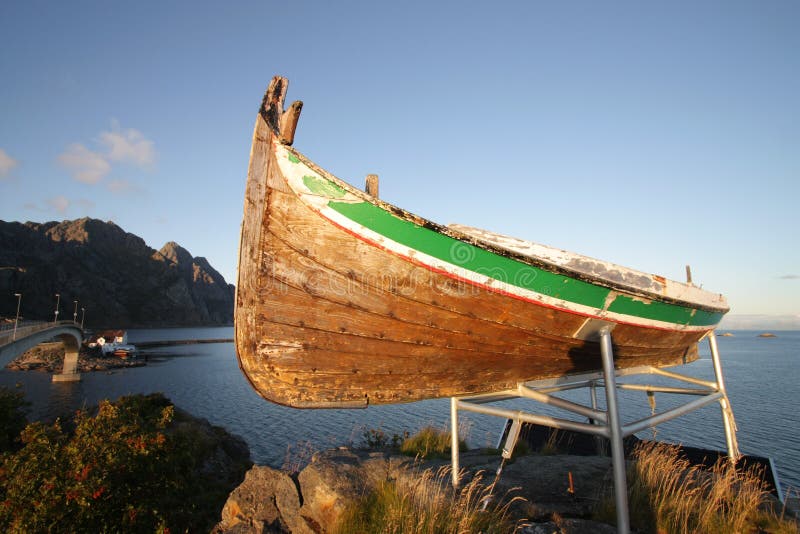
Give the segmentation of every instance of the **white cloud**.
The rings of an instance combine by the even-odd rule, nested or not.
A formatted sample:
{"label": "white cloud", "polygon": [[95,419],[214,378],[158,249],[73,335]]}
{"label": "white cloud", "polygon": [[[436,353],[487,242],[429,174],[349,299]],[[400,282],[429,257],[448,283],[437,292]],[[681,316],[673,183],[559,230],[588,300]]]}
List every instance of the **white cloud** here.
{"label": "white cloud", "polygon": [[94,210],[95,206],[94,202],[88,199],[80,198],[72,200],[63,195],[59,195],[48,199],[42,205],[32,202],[28,202],[23,205],[24,209],[29,211],[45,213],[51,212],[55,212],[62,216],[66,215],[66,213],[76,207],[80,213],[87,214]]}
{"label": "white cloud", "polygon": [[85,213],[91,212],[96,207],[95,202],[89,199],[79,198],[72,203],[77,207],[81,208],[81,210]]}
{"label": "white cloud", "polygon": [[4,149],[0,149],[0,179],[8,175],[12,169],[18,165],[18,162],[14,159],[10,157]]}
{"label": "white cloud", "polygon": [[53,209],[60,214],[64,215],[70,206],[70,200],[63,196],[64,195],[61,195],[48,199],[47,204]]}
{"label": "white cloud", "polygon": [[107,183],[107,189],[113,193],[119,194],[130,193],[135,192],[139,190],[136,186],[127,180],[121,179],[111,180]]}
{"label": "white cloud", "polygon": [[[70,170],[75,180],[89,184],[96,184],[103,180],[112,170],[112,165],[118,163],[130,164],[148,170],[155,164],[156,154],[153,142],[145,137],[141,132],[135,129],[122,129],[117,120],[112,120],[111,130],[101,132],[96,140],[98,150],[93,150],[80,143],[73,143],[58,157],[58,161],[65,167]],[[107,185],[113,192],[121,192],[135,189],[123,180],[118,180]]]}
{"label": "white cloud", "polygon": [[118,122],[115,119],[112,123],[112,131],[101,132],[99,139],[100,143],[106,147],[106,156],[109,161],[131,163],[144,168],[150,167],[155,161],[155,152],[153,142],[145,138],[141,132],[135,129],[121,129]]}
{"label": "white cloud", "polygon": [[111,166],[104,156],[96,152],[90,150],[83,145],[78,143],[74,143],[69,146],[66,151],[57,158],[59,162],[73,173],[73,178],[78,181],[89,184],[95,184],[102,180],[111,170]]}

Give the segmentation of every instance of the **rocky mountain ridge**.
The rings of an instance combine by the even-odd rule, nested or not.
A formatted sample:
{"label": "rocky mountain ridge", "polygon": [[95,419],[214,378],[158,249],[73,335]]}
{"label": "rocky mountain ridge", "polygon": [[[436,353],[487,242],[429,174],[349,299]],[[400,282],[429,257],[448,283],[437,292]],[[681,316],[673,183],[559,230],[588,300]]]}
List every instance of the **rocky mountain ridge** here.
{"label": "rocky mountain ridge", "polygon": [[53,319],[56,305],[56,294],[60,294],[59,319],[72,319],[75,310],[73,301],[78,300],[77,320],[81,320],[82,308],[86,308],[86,327],[126,327],[193,326],[231,324],[233,319],[234,288],[202,257],[194,257],[177,243],[170,241],[157,251],[146,244],[142,238],[125,231],[114,223],[88,218],[69,221],[38,223],[0,222],[0,316],[15,317],[17,301],[13,293],[22,293],[21,315],[26,319]]}

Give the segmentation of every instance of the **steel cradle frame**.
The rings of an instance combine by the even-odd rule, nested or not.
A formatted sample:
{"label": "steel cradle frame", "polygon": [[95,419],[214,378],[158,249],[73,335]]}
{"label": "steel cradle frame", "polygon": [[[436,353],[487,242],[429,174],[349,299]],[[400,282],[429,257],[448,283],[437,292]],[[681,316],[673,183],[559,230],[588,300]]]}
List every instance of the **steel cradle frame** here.
{"label": "steel cradle frame", "polygon": [[[630,531],[627,494],[626,466],[623,447],[623,438],[694,411],[714,402],[720,405],[729,458],[734,463],[740,458],[734,417],[725,388],[716,337],[713,330],[706,335],[712,358],[715,381],[703,380],[650,366],[644,366],[615,370],[612,343],[611,326],[598,331],[602,361],[602,371],[520,383],[516,389],[468,397],[451,397],[451,434],[452,484],[457,488],[460,478],[458,432],[458,411],[462,410],[510,419],[512,423],[502,450],[502,460],[497,472],[499,478],[505,460],[511,457],[523,422],[533,423],[554,428],[585,433],[606,438],[610,440],[618,533],[626,534]],[[621,421],[616,389],[641,390],[652,396],[655,392],[698,397],[677,407],[625,424]],[[494,402],[517,398],[531,399],[588,418],[587,423],[488,405]],[[635,384],[617,383],[617,378],[637,375],[658,375],[690,384],[695,387],[675,387],[650,384]],[[591,407],[557,397],[553,393],[582,388],[590,388]],[[597,400],[597,387],[602,387],[605,392],[607,410],[599,410]]]}

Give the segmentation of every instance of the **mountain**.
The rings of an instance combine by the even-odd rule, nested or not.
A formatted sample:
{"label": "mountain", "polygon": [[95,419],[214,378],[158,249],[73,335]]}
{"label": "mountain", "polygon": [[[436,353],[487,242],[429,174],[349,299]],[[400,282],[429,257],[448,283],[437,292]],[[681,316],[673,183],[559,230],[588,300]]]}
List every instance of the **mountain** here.
{"label": "mountain", "polygon": [[72,221],[37,223],[0,222],[0,316],[15,317],[17,300],[13,293],[22,293],[21,315],[26,319],[53,319],[57,300],[55,294],[60,294],[60,319],[72,319],[78,300],[77,321],[81,320],[82,308],[86,308],[86,327],[125,327],[190,326],[231,324],[233,320],[234,288],[202,257],[194,257],[177,243],[167,242],[159,252],[147,246],[143,239],[124,230],[112,222],[85,218]]}

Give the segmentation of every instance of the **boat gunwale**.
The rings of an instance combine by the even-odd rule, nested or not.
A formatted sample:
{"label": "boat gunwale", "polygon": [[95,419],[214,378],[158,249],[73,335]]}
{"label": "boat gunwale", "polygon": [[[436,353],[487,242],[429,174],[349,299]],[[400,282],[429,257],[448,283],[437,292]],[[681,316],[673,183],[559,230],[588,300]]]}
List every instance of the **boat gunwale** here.
{"label": "boat gunwale", "polygon": [[[373,196],[343,180],[320,166],[294,147],[280,143],[284,148],[310,169],[344,189],[358,198],[406,221],[484,250],[493,254],[553,273],[637,297],[641,297],[673,305],[715,313],[726,313],[731,309],[727,306],[719,307],[648,291],[641,288],[596,276],[560,265],[539,257],[527,255],[489,243],[453,228],[435,222],[420,216]],[[563,251],[577,258],[598,261],[624,269],[632,273],[652,277],[649,273],[618,265],[570,251]],[[661,277],[673,284],[691,288],[711,296],[720,295],[687,284]],[[709,325],[709,331],[717,325]],[[540,245],[549,248],[555,248],[547,245]],[[276,137],[274,142],[279,143]]]}

